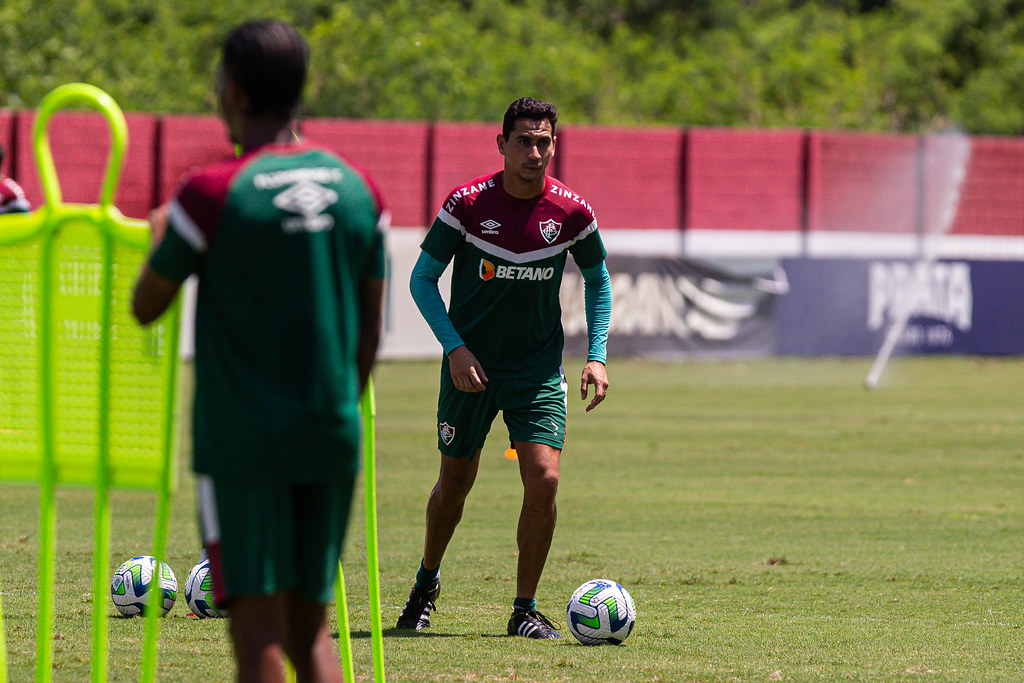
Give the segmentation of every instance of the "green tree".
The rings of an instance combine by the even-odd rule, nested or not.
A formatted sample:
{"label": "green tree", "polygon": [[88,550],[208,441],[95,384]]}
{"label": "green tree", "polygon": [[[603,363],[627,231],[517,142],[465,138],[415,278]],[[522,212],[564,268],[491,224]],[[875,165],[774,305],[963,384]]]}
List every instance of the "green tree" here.
{"label": "green tree", "polygon": [[393,0],[382,4],[376,0],[180,0],[174,4],[154,0],[4,0],[0,7],[0,106],[33,107],[53,87],[71,81],[88,81],[110,92],[126,110],[211,113],[214,105],[210,87],[219,45],[226,32],[241,20],[269,16],[294,22],[311,40],[313,60],[307,103],[308,115],[440,120],[491,120],[512,98],[525,93],[554,100],[573,122],[846,128],[913,131],[956,126],[973,133],[1014,134],[1024,133],[1024,0],[608,0]]}

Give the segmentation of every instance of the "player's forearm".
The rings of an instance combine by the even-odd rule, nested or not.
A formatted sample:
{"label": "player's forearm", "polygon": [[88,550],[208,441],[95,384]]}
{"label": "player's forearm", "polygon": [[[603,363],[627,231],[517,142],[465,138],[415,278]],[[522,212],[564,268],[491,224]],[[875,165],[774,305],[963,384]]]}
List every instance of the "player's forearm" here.
{"label": "player's forearm", "polygon": [[153,271],[147,263],[143,268],[133,290],[132,301],[132,312],[137,321],[144,326],[153,322],[163,314],[169,307],[180,288],[181,283],[166,278]]}
{"label": "player's forearm", "polygon": [[370,279],[363,282],[361,296],[360,325],[356,358],[360,397],[364,391],[375,363],[380,342],[382,326],[382,309],[384,285],[384,280]]}
{"label": "player's forearm", "polygon": [[447,313],[438,286],[438,281],[446,266],[421,250],[419,258],[413,270],[410,281],[410,292],[417,307],[446,354],[465,343],[458,334]]}
{"label": "player's forearm", "polygon": [[607,354],[606,350],[612,304],[610,277],[603,261],[599,265],[591,268],[580,268],[584,278],[584,290],[585,306],[588,334],[588,361],[598,361],[605,364]]}
{"label": "player's forearm", "polygon": [[361,333],[357,353],[357,364],[359,384],[359,391],[360,397],[364,391],[367,385],[375,363],[379,346],[380,334],[380,329],[378,325],[375,334],[368,329]]}

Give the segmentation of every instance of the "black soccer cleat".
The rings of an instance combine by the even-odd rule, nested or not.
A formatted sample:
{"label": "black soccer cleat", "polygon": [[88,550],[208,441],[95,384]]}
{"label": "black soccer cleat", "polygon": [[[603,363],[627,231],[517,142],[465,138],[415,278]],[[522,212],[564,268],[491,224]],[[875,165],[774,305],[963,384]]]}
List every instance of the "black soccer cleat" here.
{"label": "black soccer cleat", "polygon": [[535,610],[514,610],[508,624],[508,635],[513,636],[517,635],[533,639],[554,639],[562,637],[553,623],[541,613]]}
{"label": "black soccer cleat", "polygon": [[440,594],[440,583],[438,582],[433,589],[427,591],[421,590],[414,586],[397,621],[396,628],[419,631],[430,626],[430,612],[436,610],[435,602]]}

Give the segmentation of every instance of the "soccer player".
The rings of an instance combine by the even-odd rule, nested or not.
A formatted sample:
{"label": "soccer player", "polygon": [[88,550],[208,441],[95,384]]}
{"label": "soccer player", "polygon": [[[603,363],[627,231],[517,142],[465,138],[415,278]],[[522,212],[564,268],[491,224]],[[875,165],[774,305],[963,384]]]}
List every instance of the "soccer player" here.
{"label": "soccer player", "polygon": [[374,363],[380,335],[386,217],[378,191],[365,175],[333,153],[299,138],[295,121],[309,60],[308,44],[293,27],[273,20],[241,24],[226,37],[218,70],[217,95],[222,118],[241,155],[187,174],[168,207],[152,216],[155,247],[136,284],[132,308],[140,323],[150,323],[167,308],[186,276],[199,274],[195,329],[195,392],[193,414],[193,467],[197,475],[200,526],[211,563],[217,604],[227,607],[239,681],[283,681],[283,654],[292,662],[299,680],[342,680],[324,615],[333,589],[359,463],[360,423],[358,402]]}
{"label": "soccer player", "polygon": [[[18,183],[11,178],[0,173],[0,214],[13,213],[22,213],[30,211],[30,205],[23,190]],[[0,164],[2,164],[4,156],[4,149],[0,145]]]}
{"label": "soccer player", "polygon": [[[557,109],[550,103],[524,97],[510,104],[495,143],[504,160],[503,170],[462,184],[449,195],[423,241],[410,283],[414,300],[443,348],[437,418],[440,473],[427,502],[424,554],[413,587],[396,627],[419,630],[428,626],[440,592],[440,565],[478,471],[481,451],[493,420],[500,410],[517,455],[524,493],[517,534],[519,553],[515,594],[507,634],[537,639],[561,637],[551,622],[536,607],[537,589],[554,533],[560,456],[566,431],[567,385],[561,364],[563,345],[559,291],[567,255],[571,253],[584,278],[589,349],[580,384],[581,399],[587,400],[590,384],[595,388],[588,412],[604,400],[608,385],[605,350],[611,305],[611,288],[596,220],[588,202],[546,173],[556,147]],[[446,313],[437,282],[452,261],[450,308]]]}

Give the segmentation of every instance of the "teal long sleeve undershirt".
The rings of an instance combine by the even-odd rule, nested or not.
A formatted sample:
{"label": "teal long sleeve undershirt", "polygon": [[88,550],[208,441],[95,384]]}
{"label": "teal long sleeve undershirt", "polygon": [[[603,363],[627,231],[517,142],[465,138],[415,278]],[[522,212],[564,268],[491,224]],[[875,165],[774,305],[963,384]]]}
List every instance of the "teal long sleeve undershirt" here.
{"label": "teal long sleeve undershirt", "polygon": [[439,289],[438,282],[447,265],[435,259],[426,252],[421,250],[419,257],[413,269],[410,281],[410,292],[415,303],[436,338],[441,344],[446,355],[456,348],[465,344],[455,329],[448,315]]}
{"label": "teal long sleeve undershirt", "polygon": [[[465,344],[451,322],[439,290],[438,282],[447,265],[435,259],[422,250],[410,277],[410,292],[416,305],[446,354]],[[585,304],[588,332],[588,361],[606,362],[606,348],[611,310],[611,292],[610,277],[603,261],[597,266],[581,269],[585,285]]]}
{"label": "teal long sleeve undershirt", "polygon": [[588,361],[598,361],[606,365],[606,348],[610,323],[612,303],[612,294],[609,274],[603,260],[598,265],[590,268],[580,268],[584,281],[585,310],[588,330]]}

